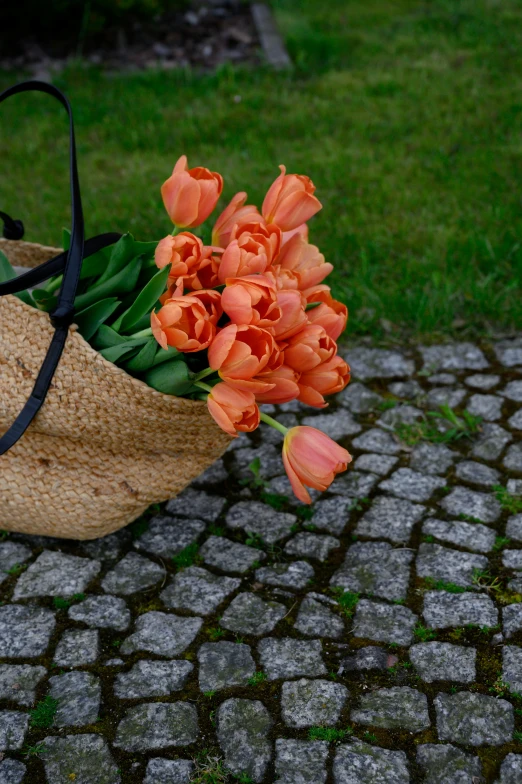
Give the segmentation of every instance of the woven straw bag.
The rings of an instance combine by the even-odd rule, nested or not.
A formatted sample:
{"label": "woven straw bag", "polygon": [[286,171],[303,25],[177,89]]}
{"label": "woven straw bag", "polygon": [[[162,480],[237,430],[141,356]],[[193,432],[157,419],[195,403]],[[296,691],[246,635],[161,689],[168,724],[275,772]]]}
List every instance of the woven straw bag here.
{"label": "woven straw bag", "polygon": [[[175,495],[226,450],[231,438],[218,428],[208,413],[205,403],[161,394],[107,361],[82,338],[72,323],[64,327],[64,349],[41,407],[24,434],[0,456],[0,528],[27,533],[78,539],[93,539],[115,531],[136,518],[152,503],[163,501]],[[0,433],[10,427],[30,397],[50,344],[60,328],[44,313],[8,294],[0,297]],[[0,239],[0,247],[13,265],[33,268],[62,251],[26,242]]]}

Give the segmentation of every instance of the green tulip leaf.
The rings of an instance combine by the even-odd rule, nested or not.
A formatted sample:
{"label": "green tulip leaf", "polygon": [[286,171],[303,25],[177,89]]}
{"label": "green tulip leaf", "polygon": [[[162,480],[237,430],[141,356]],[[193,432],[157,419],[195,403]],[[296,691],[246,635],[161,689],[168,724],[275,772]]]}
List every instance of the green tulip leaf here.
{"label": "green tulip leaf", "polygon": [[98,283],[102,283],[108,280],[125,268],[128,263],[139,256],[149,257],[154,254],[158,242],[137,242],[131,234],[129,233],[123,235],[112,247],[109,262]]}
{"label": "green tulip leaf", "polygon": [[30,293],[26,290],[18,292],[14,295],[23,302],[28,305],[32,307],[37,307],[35,302]]}
{"label": "green tulip leaf", "polygon": [[108,267],[112,246],[110,246],[100,250],[83,259],[80,276],[80,280],[84,280],[91,277],[97,277],[102,275]]}
{"label": "green tulip leaf", "polygon": [[71,236],[71,231],[68,229],[64,227],[63,229],[62,227],[62,246],[64,251],[68,250],[70,248]]}
{"label": "green tulip leaf", "polygon": [[146,317],[149,325],[150,323],[150,313],[165,290],[170,269],[170,265],[167,265],[153,276],[139,294],[129,309],[113,324],[113,328],[121,333],[129,332],[135,328],[137,332],[139,328],[137,325],[140,320]]}
{"label": "green tulip leaf", "polygon": [[12,279],[18,277],[16,272],[5,255],[1,250],[0,252],[0,282],[5,282]]}
{"label": "green tulip leaf", "polygon": [[125,343],[127,339],[121,336],[110,327],[105,324],[102,324],[97,331],[90,342],[96,350],[100,351],[101,350]]}
{"label": "green tulip leaf", "polygon": [[179,358],[152,368],[146,373],[144,379],[147,384],[163,394],[182,396],[197,389],[193,385],[191,381],[191,374],[187,365]]}
{"label": "green tulip leaf", "polygon": [[99,353],[106,359],[111,362],[115,363],[124,359],[129,359],[130,355],[150,340],[147,336],[142,338],[137,338],[132,340],[128,340],[121,344],[103,349]]}
{"label": "green tulip leaf", "polygon": [[138,279],[141,267],[141,260],[137,258],[132,260],[122,269],[112,277],[102,283],[98,283],[83,294],[76,297],[75,302],[75,306],[76,310],[82,310],[94,303],[115,295],[120,295],[132,291],[136,284]]}
{"label": "green tulip leaf", "polygon": [[152,364],[152,367],[155,367],[167,361],[171,360],[175,358],[181,359],[183,354],[175,348],[169,345],[167,349],[163,349],[162,347],[158,346],[155,358]]}
{"label": "green tulip leaf", "polygon": [[42,289],[38,289],[33,291],[32,295],[38,309],[46,312],[50,312],[54,310],[57,305],[57,297]]}
{"label": "green tulip leaf", "polygon": [[107,298],[107,299],[97,302],[85,309],[75,314],[74,322],[77,324],[79,332],[83,336],[85,340],[90,340],[98,329],[114,312],[118,307],[120,303],[117,298]]}
{"label": "green tulip leaf", "polygon": [[146,343],[137,355],[125,363],[124,368],[129,371],[137,373],[141,373],[150,369],[153,363],[155,357],[157,346],[157,342],[154,337]]}

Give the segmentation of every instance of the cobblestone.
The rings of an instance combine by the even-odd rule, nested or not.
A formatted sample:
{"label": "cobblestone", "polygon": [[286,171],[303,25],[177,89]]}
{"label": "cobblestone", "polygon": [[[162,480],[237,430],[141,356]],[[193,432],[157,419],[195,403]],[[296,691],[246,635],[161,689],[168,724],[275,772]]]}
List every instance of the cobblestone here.
{"label": "cobblestone", "polygon": [[249,646],[241,643],[235,643],[224,641],[212,643],[204,643],[198,650],[199,670],[199,687],[202,692],[213,691],[234,686],[243,686],[247,684],[249,679],[254,675],[256,668]]}
{"label": "cobblestone", "polygon": [[412,452],[410,460],[410,467],[419,472],[431,475],[444,475],[451,467],[457,456],[453,451],[443,444],[434,444],[427,442],[416,445]]}
{"label": "cobblestone", "polygon": [[450,744],[436,744],[430,743],[417,746],[417,762],[426,774],[425,784],[467,784],[476,778],[480,782],[482,773],[480,760]]}
{"label": "cobblestone", "polygon": [[289,541],[285,547],[285,554],[312,558],[323,562],[327,560],[331,551],[336,549],[340,546],[340,542],[337,538],[327,535],[322,535],[305,532],[300,532]]}
{"label": "cobblestone", "polygon": [[356,470],[363,471],[367,471],[382,476],[386,476],[397,463],[399,458],[390,455],[374,454],[370,453],[360,455],[355,462],[354,467]]}
{"label": "cobblestone", "polygon": [[348,436],[352,436],[361,432],[362,426],[347,412],[340,409],[336,412],[305,417],[302,421],[302,425],[318,428],[337,441]]}
{"label": "cobblestone", "polygon": [[139,661],[127,672],[117,674],[114,683],[114,694],[121,699],[134,699],[167,696],[182,689],[194,668],[193,664],[187,661],[153,661],[144,659]]}
{"label": "cobblestone", "polygon": [[498,784],[518,784],[522,779],[522,754],[509,753],[502,763],[500,771],[500,779],[498,780]]}
{"label": "cobblestone", "polygon": [[64,674],[51,677],[49,681],[50,688],[49,693],[51,697],[57,700],[57,709],[54,724],[59,727],[78,726],[88,725],[95,722],[99,714],[101,695],[101,688],[99,680],[96,676],[87,672],[73,671]]}
{"label": "cobblestone", "polygon": [[363,694],[360,699],[360,707],[351,711],[351,721],[361,724],[389,729],[403,729],[413,732],[418,732],[429,727],[431,723],[429,718],[427,697],[422,693],[409,687],[394,687],[378,689],[368,694]]}
{"label": "cobblestone", "polygon": [[42,596],[70,596],[82,592],[98,573],[101,566],[100,562],[93,560],[51,551],[44,551],[36,560],[20,577],[17,582],[13,597],[15,600],[24,598]]}
{"label": "cobblestone", "polygon": [[24,778],[26,771],[26,765],[16,760],[7,758],[0,761],[0,784],[21,784]]}
{"label": "cobblestone", "polygon": [[225,576],[219,577],[200,567],[191,566],[178,573],[173,577],[172,582],[160,595],[163,602],[168,608],[187,610],[197,614],[204,615],[210,614],[232,593],[240,586],[242,580]]}
{"label": "cobblestone", "polygon": [[514,717],[513,706],[506,700],[480,694],[462,692],[455,694],[438,694],[434,701],[437,718],[437,727],[439,739],[463,744],[469,746],[480,746],[484,745],[497,746],[511,741],[514,727]]}
{"label": "cobblestone", "polygon": [[409,645],[412,640],[414,627],[417,621],[417,616],[408,608],[400,606],[393,606],[364,599],[358,602],[354,623],[354,636],[362,638],[366,638],[380,642],[395,643],[399,645]]}
{"label": "cobblestone", "polygon": [[0,584],[6,579],[12,569],[22,564],[31,557],[32,551],[23,545],[12,541],[0,542]]}
{"label": "cobblestone", "polygon": [[[48,782],[55,784],[67,784],[75,780],[84,784],[120,784],[121,778],[117,766],[105,740],[97,734],[87,734],[71,735],[64,737],[46,737],[43,742],[45,752],[43,759]],[[71,772],[75,773],[76,779],[71,779]]]}
{"label": "cobblestone", "polygon": [[482,427],[482,431],[472,446],[471,453],[472,457],[490,461],[494,461],[498,459],[505,447],[512,439],[512,435],[499,425],[486,423]]}
{"label": "cobblestone", "polygon": [[414,525],[419,521],[425,512],[425,507],[406,500],[392,497],[383,496],[375,499],[369,511],[364,514],[357,525],[355,533],[359,535],[371,538],[386,538],[396,543],[402,544],[408,542]]}
{"label": "cobblestone", "polygon": [[423,524],[422,531],[425,536],[432,536],[442,541],[451,543],[464,548],[478,552],[487,553],[491,551],[495,543],[496,534],[494,530],[480,523],[471,523],[452,521],[445,521],[434,518],[427,518]]}
{"label": "cobblestone", "polygon": [[383,399],[381,395],[369,389],[361,383],[355,381],[347,386],[338,396],[338,400],[341,405],[346,406],[352,413],[359,414],[365,414],[378,408]]}
{"label": "cobblestone", "polygon": [[413,361],[406,358],[398,352],[382,349],[361,348],[352,349],[346,353],[346,358],[351,368],[351,371],[354,378],[364,381],[375,378],[391,378],[409,376],[413,373],[415,366]]}
{"label": "cobblestone", "polygon": [[328,726],[335,725],[349,695],[347,688],[342,684],[319,679],[315,680],[303,679],[283,683],[281,696],[282,716],[286,725],[292,728],[301,728],[313,726]]}
{"label": "cobblestone", "polygon": [[224,754],[227,767],[234,773],[239,775],[246,774],[255,782],[261,782],[272,756],[272,745],[267,737],[272,724],[272,720],[268,711],[261,701],[256,700],[236,699],[228,699],[220,705],[218,713],[218,728],[217,733],[220,746]]}
{"label": "cobblestone", "polygon": [[480,492],[470,490],[463,487],[457,487],[446,497],[439,504],[451,515],[456,516],[463,515],[475,518],[484,523],[495,522],[499,517],[502,510],[500,504],[494,496]]}
{"label": "cobblestone", "polygon": [[327,775],[326,764],[328,754],[328,743],[321,741],[308,741],[289,739],[277,739],[275,745],[276,753],[275,770],[277,777],[275,784],[325,784]]}
{"label": "cobblestone", "polygon": [[300,590],[306,587],[309,582],[314,578],[314,570],[312,566],[304,561],[295,561],[290,563],[285,563],[275,564],[270,567],[262,567],[256,571],[256,578],[259,582],[274,586],[296,590]]}
{"label": "cobblestone", "polygon": [[410,784],[410,779],[406,754],[402,751],[394,751],[374,746],[359,740],[356,740],[349,744],[339,746],[335,754],[333,768],[334,784]]}
{"label": "cobblestone", "polygon": [[99,652],[99,632],[96,630],[82,630],[73,629],[65,631],[57,646],[53,659],[56,665],[64,667],[75,667],[92,664],[97,660]]}
{"label": "cobblestone", "polygon": [[82,621],[91,627],[98,628],[111,628],[119,631],[123,631],[127,629],[130,623],[131,615],[124,600],[117,597],[107,595],[105,596],[89,596],[83,601],[71,607],[68,612],[70,618],[77,621]]}
{"label": "cobblestone", "polygon": [[194,767],[192,761],[180,759],[173,760],[161,758],[153,758],[147,763],[146,775],[143,784],[189,784]]}
{"label": "cobblestone", "polygon": [[484,355],[480,349],[471,343],[459,343],[443,345],[437,345],[426,347],[420,347],[420,351],[423,357],[425,369],[454,371],[473,370],[482,370],[488,367],[488,363]]}
{"label": "cobblestone", "polygon": [[499,483],[500,477],[500,473],[494,469],[481,463],[473,461],[461,461],[456,468],[456,474],[457,478],[469,483],[488,488]]}
{"label": "cobblestone", "polygon": [[251,593],[240,593],[232,602],[222,616],[220,623],[223,628],[241,634],[250,634],[258,636],[271,632],[279,621],[286,613],[286,607],[281,603],[270,601],[265,601]]}
{"label": "cobblestone", "polygon": [[522,693],[522,648],[509,645],[505,645],[502,650],[503,658],[503,664],[502,679],[509,687],[511,692]]}
{"label": "cobblestone", "polygon": [[198,736],[198,720],[196,708],[192,704],[185,702],[175,702],[173,703],[146,703],[129,708],[125,716],[118,726],[114,745],[127,751],[132,752],[146,751],[171,747],[183,747],[195,742]]}
{"label": "cobblestone", "polygon": [[254,548],[234,542],[222,537],[211,535],[200,549],[200,556],[207,565],[219,568],[223,571],[243,574],[249,570],[256,562],[262,561],[266,558],[266,554]]}
{"label": "cobblestone", "polygon": [[194,639],[203,622],[201,618],[187,618],[155,611],[151,611],[138,617],[135,626],[135,630],[123,643],[120,650],[124,654],[129,654],[135,651],[147,651],[168,657],[174,657],[184,652]]}
{"label": "cobblestone", "polygon": [[483,571],[488,568],[488,559],[484,556],[475,554],[465,553],[436,544],[422,543],[419,547],[416,565],[418,577],[430,578],[435,581],[441,581],[470,588],[473,584],[473,576],[476,570]]}
{"label": "cobblestone", "polygon": [[295,625],[295,629],[304,635],[312,637],[321,636],[319,637],[340,638],[343,634],[345,629],[343,620],[314,598],[307,597],[302,602],[300,606]]}
{"label": "cobblestone", "polygon": [[105,576],[102,582],[102,589],[110,594],[129,595],[153,586],[165,577],[165,569],[154,562],[138,554],[130,552]]}
{"label": "cobblestone", "polygon": [[46,650],[55,626],[55,620],[54,613],[45,608],[27,605],[6,605],[0,608],[0,650],[5,658],[32,658],[42,655]]}
{"label": "cobblestone", "polygon": [[10,700],[24,706],[31,706],[35,700],[35,689],[46,674],[46,669],[41,666],[6,664],[8,665],[0,665],[0,699]]}
{"label": "cobblestone", "polygon": [[226,499],[219,496],[212,496],[200,490],[196,490],[189,488],[175,498],[169,501],[166,506],[166,511],[175,517],[182,516],[201,519],[207,522],[215,522],[220,515],[226,504]]}
{"label": "cobblestone", "polygon": [[167,516],[156,516],[150,521],[148,530],[134,542],[136,548],[160,557],[170,558],[193,543],[205,529],[205,521],[194,519],[174,518]]}
{"label": "cobblestone", "polygon": [[269,545],[287,537],[298,520],[295,515],[278,512],[268,505],[258,502],[240,502],[230,509],[226,517],[227,526],[233,529],[242,529],[248,533],[254,533],[261,537]]}
{"label": "cobblestone", "polygon": [[381,489],[389,492],[398,497],[417,502],[421,502],[428,501],[436,490],[439,489],[445,485],[445,480],[437,477],[427,476],[408,468],[400,468],[388,479],[381,482],[379,486]]}
{"label": "cobblestone", "polygon": [[413,552],[402,549],[394,549],[390,544],[382,542],[355,543],[349,548],[343,566],[331,577],[331,584],[353,592],[362,593],[373,595],[391,600],[399,600],[406,598],[410,573],[410,565],[413,558]]}
{"label": "cobblestone", "polygon": [[522,380],[515,380],[508,382],[507,386],[499,393],[506,397],[511,401],[522,403]]}
{"label": "cobblestone", "polygon": [[485,627],[495,627],[498,622],[498,611],[494,603],[489,597],[482,594],[468,593],[453,594],[442,591],[427,591],[424,597],[424,604],[423,615],[428,627],[436,629],[474,625]]}
{"label": "cobblestone", "polygon": [[430,683],[437,681],[454,681],[460,683],[470,683],[474,681],[476,676],[476,649],[451,644],[432,641],[433,642],[420,643],[411,647],[409,653],[410,659],[423,682]]}
{"label": "cobblestone", "polygon": [[269,680],[275,680],[281,678],[288,678],[325,675],[327,671],[322,658],[322,645],[320,640],[301,641],[290,638],[264,638],[258,645],[259,656],[263,669]]}

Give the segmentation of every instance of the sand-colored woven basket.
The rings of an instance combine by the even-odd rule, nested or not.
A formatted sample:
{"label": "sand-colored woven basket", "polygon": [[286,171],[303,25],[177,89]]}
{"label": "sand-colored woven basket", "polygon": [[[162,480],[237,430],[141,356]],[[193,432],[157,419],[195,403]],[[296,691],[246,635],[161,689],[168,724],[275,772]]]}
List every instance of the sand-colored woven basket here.
{"label": "sand-colored woven basket", "polygon": [[[171,498],[203,471],[227,449],[230,439],[212,420],[204,403],[161,394],[105,360],[82,338],[73,325],[62,357],[43,407],[22,439],[0,458],[0,528],[14,531],[75,539],[93,539],[115,531],[136,518],[151,504]],[[4,432],[17,416],[30,394],[54,331],[47,314],[30,307],[11,295],[0,297],[0,430]],[[35,244],[0,239],[0,248],[14,266],[36,267],[62,251]]]}

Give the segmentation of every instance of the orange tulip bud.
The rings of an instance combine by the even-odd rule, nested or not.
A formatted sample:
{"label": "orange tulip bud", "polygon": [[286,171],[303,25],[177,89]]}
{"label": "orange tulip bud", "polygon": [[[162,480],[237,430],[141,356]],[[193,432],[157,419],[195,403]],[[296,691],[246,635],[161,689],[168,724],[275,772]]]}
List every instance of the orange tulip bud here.
{"label": "orange tulip bud", "polygon": [[288,341],[288,345],[285,349],[285,363],[301,373],[310,371],[333,357],[337,351],[336,343],[329,337],[324,329],[318,325],[310,325],[305,327]]}
{"label": "orange tulip bud", "polygon": [[204,289],[187,293],[186,297],[193,297],[202,302],[208,314],[210,322],[216,326],[223,312],[221,301],[221,293],[214,289]]}
{"label": "orange tulip bud", "polygon": [[300,234],[308,242],[309,231],[308,226],[305,222],[296,228],[286,232],[283,232],[282,239],[282,247],[296,234]]}
{"label": "orange tulip bud", "polygon": [[179,158],[175,166],[171,177],[166,180],[161,189],[161,193],[166,211],[174,224],[179,227],[193,228],[204,222],[214,209],[223,189],[223,179],[219,174],[202,167],[198,167],[191,169],[187,169],[187,157],[184,155]]}
{"label": "orange tulip bud", "polygon": [[295,234],[283,247],[275,262],[274,271],[277,276],[278,270],[291,272],[297,280],[297,285],[300,290],[305,290],[322,282],[333,270],[333,265],[325,262],[323,254],[321,254],[316,246],[308,244],[301,234]]}
{"label": "orange tulip bud", "polygon": [[309,304],[317,302],[322,303],[317,306],[307,311],[307,315],[309,323],[321,325],[333,340],[337,340],[345,329],[348,317],[348,312],[346,306],[342,303],[332,298],[329,287],[325,285],[319,285],[305,291],[304,296]]}
{"label": "orange tulip bud", "polygon": [[258,427],[260,420],[260,413],[252,392],[239,389],[224,382],[221,382],[214,386],[207,398],[207,404],[210,413],[219,426],[233,437],[237,437],[237,431],[244,432],[251,432]]}
{"label": "orange tulip bud", "polygon": [[158,244],[155,253],[155,262],[158,268],[162,270],[167,264],[172,264],[168,282],[169,286],[180,277],[187,277],[195,271],[204,259],[211,255],[211,248],[205,248],[201,240],[190,232],[183,232],[175,236],[167,235]]}
{"label": "orange tulip bud", "polygon": [[283,232],[291,231],[307,221],[323,207],[314,195],[315,187],[310,179],[306,176],[293,174],[287,175],[285,166],[280,165],[281,174],[274,182],[267,193],[262,206],[262,214],[267,223],[276,223]]}
{"label": "orange tulip bud", "polygon": [[255,206],[251,205],[245,205],[247,195],[244,191],[236,194],[228,205],[218,218],[214,226],[212,234],[212,244],[223,248],[227,247],[231,240],[231,233],[235,226],[241,226],[246,223],[263,221],[262,217]]}
{"label": "orange tulip bud", "polygon": [[320,491],[326,490],[331,484],[337,474],[345,471],[352,458],[348,452],[324,433],[312,427],[302,426],[297,426],[288,430],[285,436],[283,447],[283,463],[294,492],[296,496],[301,502],[311,504],[311,499],[305,485]]}
{"label": "orange tulip bud", "polygon": [[258,374],[257,378],[274,384],[274,388],[266,392],[256,393],[255,397],[258,403],[265,403],[280,404],[288,402],[298,397],[300,391],[298,386],[299,374],[294,370],[286,365],[281,365],[279,368],[270,372]]}
{"label": "orange tulip bud", "polygon": [[281,319],[271,330],[278,341],[284,340],[296,334],[306,325],[308,320],[304,307],[304,299],[300,291],[294,290],[282,290],[277,292],[277,302],[282,312]]}
{"label": "orange tulip bud", "polygon": [[280,251],[282,239],[282,233],[279,227],[274,224],[269,225],[259,222],[251,222],[247,224],[236,225],[233,230],[231,236],[231,240],[237,239],[241,245],[253,241],[263,248],[266,254],[269,265],[276,258]]}
{"label": "orange tulip bud", "polygon": [[268,260],[266,254],[265,249],[249,237],[243,237],[241,243],[237,240],[231,241],[224,252],[221,258],[218,269],[218,279],[221,284],[225,283],[227,278],[237,278],[258,273],[264,273],[268,265]]}
{"label": "orange tulip bud", "polygon": [[233,323],[245,325],[251,324],[266,328],[273,327],[281,318],[281,310],[276,301],[276,291],[271,281],[260,275],[252,275],[244,277],[227,279],[225,288],[222,293],[221,302],[224,311],[230,318]]}
{"label": "orange tulip bud", "polygon": [[263,329],[252,325],[243,325],[229,324],[216,335],[209,348],[208,355],[209,366],[213,369],[218,371],[221,378],[235,387],[256,393],[268,391],[276,385],[271,382],[253,379],[256,375],[262,372],[269,363],[273,363],[273,357],[279,353],[274,339],[270,333]]}
{"label": "orange tulip bud", "polygon": [[165,350],[169,346],[173,346],[180,351],[189,353],[199,351],[209,346],[216,332],[216,327],[211,321],[204,304],[198,298],[189,296],[168,299],[158,313],[151,312],[151,325],[154,337]]}
{"label": "orange tulip bud", "polygon": [[334,394],[340,391],[349,383],[350,377],[350,370],[346,362],[340,356],[336,355],[330,359],[322,363],[311,370],[302,374],[299,381],[300,393],[298,399],[308,405],[321,408],[327,405],[324,399],[324,395],[329,395]]}

